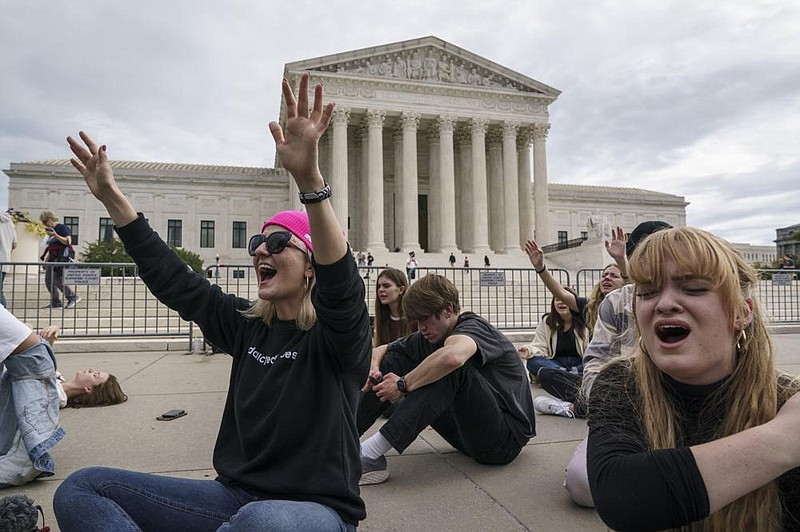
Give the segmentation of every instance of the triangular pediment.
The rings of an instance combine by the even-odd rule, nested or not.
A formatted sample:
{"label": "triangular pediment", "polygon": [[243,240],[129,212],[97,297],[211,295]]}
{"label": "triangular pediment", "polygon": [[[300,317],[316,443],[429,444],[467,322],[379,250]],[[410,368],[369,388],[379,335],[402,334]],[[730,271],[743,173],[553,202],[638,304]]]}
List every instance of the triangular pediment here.
{"label": "triangular pediment", "polygon": [[391,81],[439,84],[495,90],[503,89],[538,94],[555,99],[560,94],[558,90],[459,47],[435,37],[430,36],[416,39],[290,63],[286,65],[287,72],[316,71],[357,77],[378,78]]}

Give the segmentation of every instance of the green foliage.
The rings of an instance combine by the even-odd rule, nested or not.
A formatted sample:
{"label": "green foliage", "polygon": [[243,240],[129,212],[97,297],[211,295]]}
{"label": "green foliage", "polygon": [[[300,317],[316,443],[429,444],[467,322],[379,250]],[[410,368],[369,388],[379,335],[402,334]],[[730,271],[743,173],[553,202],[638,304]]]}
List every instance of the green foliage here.
{"label": "green foliage", "polygon": [[[86,244],[85,249],[80,255],[80,262],[103,263],[133,263],[132,259],[125,251],[122,243],[119,239],[115,238],[110,241],[99,241],[92,243]],[[201,274],[203,273],[203,261],[197,253],[172,246],[171,247],[192,270]],[[101,267],[101,276],[113,276],[133,275],[133,270],[129,268],[118,267]]]}
{"label": "green foliage", "polygon": [[181,248],[177,248],[173,246],[170,246],[183,260],[193,271],[202,275],[203,273],[203,262],[201,258],[197,253]]}
{"label": "green foliage", "polygon": [[[86,244],[84,252],[83,250],[79,257],[80,262],[103,263],[133,263],[131,257],[125,252],[123,244],[120,240],[115,238],[109,241],[100,241]],[[101,267],[101,276],[120,276],[133,274],[133,268],[115,267]]]}

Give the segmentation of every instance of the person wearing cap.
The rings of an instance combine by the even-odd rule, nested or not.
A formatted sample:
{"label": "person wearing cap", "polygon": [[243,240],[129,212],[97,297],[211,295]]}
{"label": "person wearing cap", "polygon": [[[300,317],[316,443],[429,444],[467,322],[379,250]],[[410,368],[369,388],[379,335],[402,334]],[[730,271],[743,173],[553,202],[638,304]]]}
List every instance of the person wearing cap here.
{"label": "person wearing cap", "polygon": [[71,474],[54,495],[54,507],[60,530],[195,530],[354,530],[367,513],[357,485],[361,474],[356,412],[361,386],[368,376],[371,354],[371,337],[364,285],[329,200],[331,193],[318,168],[318,142],[330,122],[334,104],[323,107],[321,85],[315,86],[313,108],[309,108],[309,73],[302,75],[297,100],[285,79],[282,88],[288,114],[284,130],[275,121],[269,125],[282,165],[293,177],[308,212],[284,211],[269,218],[248,244],[258,283],[258,300],[254,303],[230,294],[188,270],[178,256],[168,248],[118,188],[104,146],[99,146],[84,132],[79,133],[83,143],[69,137],[73,165],[82,174],[93,194],[105,205],[128,252],[138,266],[140,275],[155,297],[199,325],[205,337],[233,357],[228,393],[213,456],[216,480],[179,479],[108,468],[87,468]]}
{"label": "person wearing cap", "polygon": [[[633,319],[633,301],[635,285],[629,283],[608,294],[601,303],[592,336],[583,356],[584,369],[577,399],[588,405],[592,384],[605,363],[624,354],[630,354],[635,346],[637,337]],[[577,447],[566,468],[564,486],[575,503],[582,506],[593,507],[594,504],[588,481],[586,461],[587,440],[585,438]],[[626,259],[630,258],[638,245],[650,235],[663,229],[671,228],[671,224],[661,221],[646,221],[639,224],[630,234],[626,243]],[[623,277],[627,278],[627,260],[617,261]]]}

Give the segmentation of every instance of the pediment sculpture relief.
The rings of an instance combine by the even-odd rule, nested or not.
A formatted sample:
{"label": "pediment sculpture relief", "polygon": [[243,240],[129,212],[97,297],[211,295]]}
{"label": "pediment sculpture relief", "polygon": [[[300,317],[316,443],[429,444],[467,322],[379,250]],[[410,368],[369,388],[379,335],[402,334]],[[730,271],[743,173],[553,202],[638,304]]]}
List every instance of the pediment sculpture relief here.
{"label": "pediment sculpture relief", "polygon": [[324,71],[420,81],[429,81],[487,87],[504,88],[533,93],[532,89],[520,83],[498,75],[488,69],[465,61],[459,57],[434,48],[405,50],[323,66],[318,69]]}

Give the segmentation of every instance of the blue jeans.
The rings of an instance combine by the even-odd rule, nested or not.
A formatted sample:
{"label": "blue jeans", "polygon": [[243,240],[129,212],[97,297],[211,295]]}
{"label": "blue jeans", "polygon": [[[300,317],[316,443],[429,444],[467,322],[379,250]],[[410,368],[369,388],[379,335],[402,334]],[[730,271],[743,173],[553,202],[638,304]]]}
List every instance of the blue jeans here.
{"label": "blue jeans", "polygon": [[329,507],[313,502],[278,500],[261,500],[242,489],[213,480],[182,479],[101,467],[92,467],[77,471],[66,478],[56,491],[53,502],[56,519],[62,532],[72,532],[92,530],[137,531],[170,531],[177,532],[224,531],[231,532],[249,530],[284,532],[297,530],[322,531],[355,531],[357,527],[343,522],[338,514]]}
{"label": "blue jeans", "polygon": [[4,281],[6,274],[7,273],[1,270],[0,271],[0,303],[3,307],[7,307],[7,301],[3,291],[3,287]]}
{"label": "blue jeans", "polygon": [[545,367],[555,369],[569,371],[575,368],[578,374],[582,374],[583,368],[582,359],[579,357],[565,357],[547,358],[534,356],[527,360],[526,366],[528,370],[532,375],[537,376],[540,369]]}

